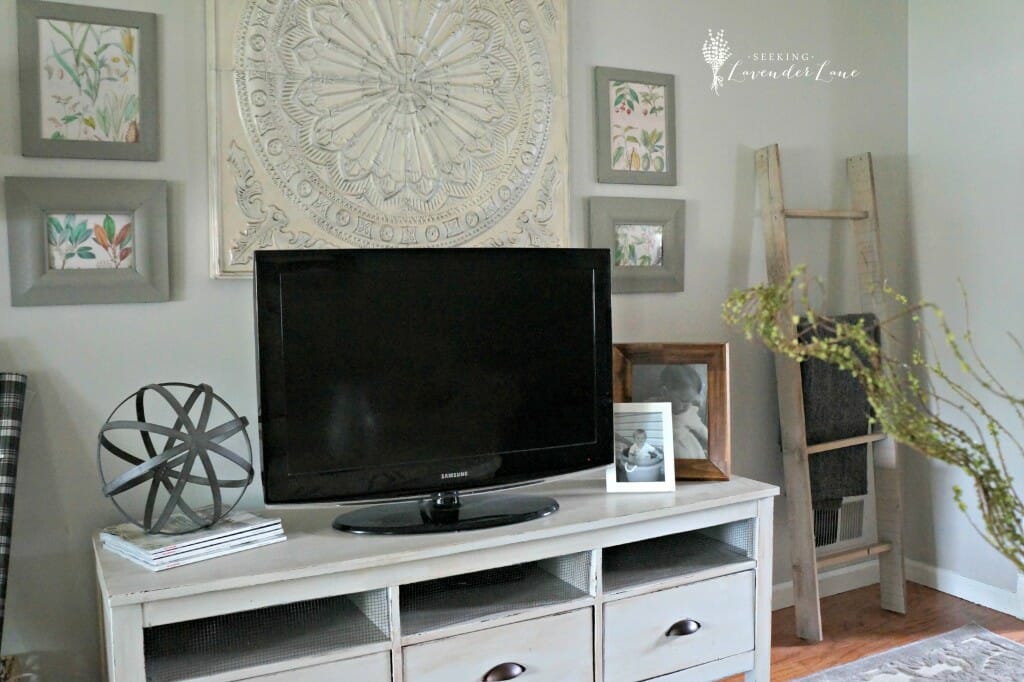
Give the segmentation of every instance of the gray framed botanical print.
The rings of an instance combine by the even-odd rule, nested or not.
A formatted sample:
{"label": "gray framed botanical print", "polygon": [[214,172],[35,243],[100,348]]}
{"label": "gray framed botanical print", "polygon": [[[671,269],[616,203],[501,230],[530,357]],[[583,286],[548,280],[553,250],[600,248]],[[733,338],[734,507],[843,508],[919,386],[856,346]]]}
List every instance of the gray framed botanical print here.
{"label": "gray framed botanical print", "polygon": [[674,75],[606,67],[595,67],[597,175],[598,182],[655,185],[673,185],[677,184],[676,159]]}
{"label": "gray framed botanical print", "polygon": [[12,306],[96,303],[121,303],[165,301],[169,299],[167,228],[167,183],[163,181],[138,180],[8,177],[5,184]]}
{"label": "gray framed botanical print", "polygon": [[156,14],[33,0],[17,0],[17,14],[22,152],[23,156],[131,160],[157,160],[159,155],[157,24]]}
{"label": "gray framed botanical print", "polygon": [[589,201],[589,246],[597,248],[606,248],[611,251],[612,265],[612,293],[670,292],[682,291],[684,287],[684,234],[685,200],[603,197],[592,197]]}

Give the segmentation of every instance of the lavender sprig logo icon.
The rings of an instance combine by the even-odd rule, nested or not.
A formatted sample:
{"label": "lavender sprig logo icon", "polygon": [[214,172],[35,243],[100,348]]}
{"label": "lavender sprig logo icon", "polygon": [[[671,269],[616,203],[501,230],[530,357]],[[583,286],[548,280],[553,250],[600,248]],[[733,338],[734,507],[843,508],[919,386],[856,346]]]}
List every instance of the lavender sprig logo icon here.
{"label": "lavender sprig logo icon", "polygon": [[708,28],[708,37],[702,45],[702,53],[705,61],[711,68],[713,75],[711,89],[718,95],[719,88],[725,83],[719,75],[720,70],[732,53],[728,43],[724,36],[724,29],[720,29],[716,34],[712,34],[712,30]]}

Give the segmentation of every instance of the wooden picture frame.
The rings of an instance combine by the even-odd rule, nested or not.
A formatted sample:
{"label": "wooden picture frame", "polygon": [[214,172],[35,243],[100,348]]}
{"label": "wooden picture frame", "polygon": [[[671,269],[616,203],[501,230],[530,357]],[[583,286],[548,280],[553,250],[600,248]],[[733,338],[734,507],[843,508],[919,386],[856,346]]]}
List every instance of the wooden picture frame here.
{"label": "wooden picture frame", "polygon": [[166,302],[170,296],[167,224],[167,183],[163,181],[97,179],[7,177],[5,183],[12,306],[100,303]]}
{"label": "wooden picture frame", "polygon": [[[612,293],[676,292],[684,290],[685,233],[685,200],[612,197],[591,197],[589,201],[589,246],[596,248],[606,248],[611,251],[612,265]],[[653,241],[657,244],[630,252],[635,242],[639,245]]]}
{"label": "wooden picture frame", "polygon": [[22,156],[151,161],[159,159],[159,143],[157,14],[110,9],[35,0],[17,0],[17,23]]}
{"label": "wooden picture frame", "polygon": [[[677,480],[728,480],[730,476],[730,424],[728,343],[675,344],[657,343],[629,343],[613,345],[613,399],[616,403],[647,402],[654,400],[670,400],[673,404],[673,418],[675,473]],[[691,368],[702,380],[703,385],[697,392],[695,412],[686,404],[695,390],[686,375],[693,376],[686,368]],[[706,443],[704,455],[698,456],[688,432],[699,442],[701,434],[695,416],[706,428]]]}
{"label": "wooden picture frame", "polygon": [[669,74],[605,67],[595,67],[597,182],[651,185],[677,185],[674,76]]}
{"label": "wooden picture frame", "polygon": [[647,403],[617,403],[613,405],[614,423],[615,457],[606,474],[606,489],[610,492],[669,492],[675,490],[675,480],[671,404],[667,402]]}

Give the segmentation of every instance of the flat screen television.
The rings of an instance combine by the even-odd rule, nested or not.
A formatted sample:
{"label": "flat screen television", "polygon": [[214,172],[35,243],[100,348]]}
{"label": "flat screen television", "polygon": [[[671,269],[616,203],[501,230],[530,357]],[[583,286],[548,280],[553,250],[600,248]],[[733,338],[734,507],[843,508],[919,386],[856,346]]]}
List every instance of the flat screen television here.
{"label": "flat screen television", "polygon": [[412,533],[470,529],[519,522],[552,513],[559,507],[553,498],[498,490],[611,463],[613,450],[611,373],[610,262],[607,249],[363,249],[256,252],[254,278],[263,495],[268,505],[379,502],[340,515],[333,526],[353,532]]}

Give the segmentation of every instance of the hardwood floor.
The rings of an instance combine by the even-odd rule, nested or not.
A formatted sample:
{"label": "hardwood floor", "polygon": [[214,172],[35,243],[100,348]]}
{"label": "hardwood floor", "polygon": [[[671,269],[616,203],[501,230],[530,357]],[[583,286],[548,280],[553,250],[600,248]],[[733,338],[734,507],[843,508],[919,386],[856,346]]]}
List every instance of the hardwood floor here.
{"label": "hardwood floor", "polygon": [[822,599],[822,618],[825,641],[811,644],[797,638],[794,633],[794,609],[788,608],[774,612],[772,626],[772,680],[787,681],[951,630],[974,622],[1004,637],[1024,643],[1024,621],[913,583],[907,583],[907,616],[881,610],[878,606],[879,590],[877,585],[867,587]]}

